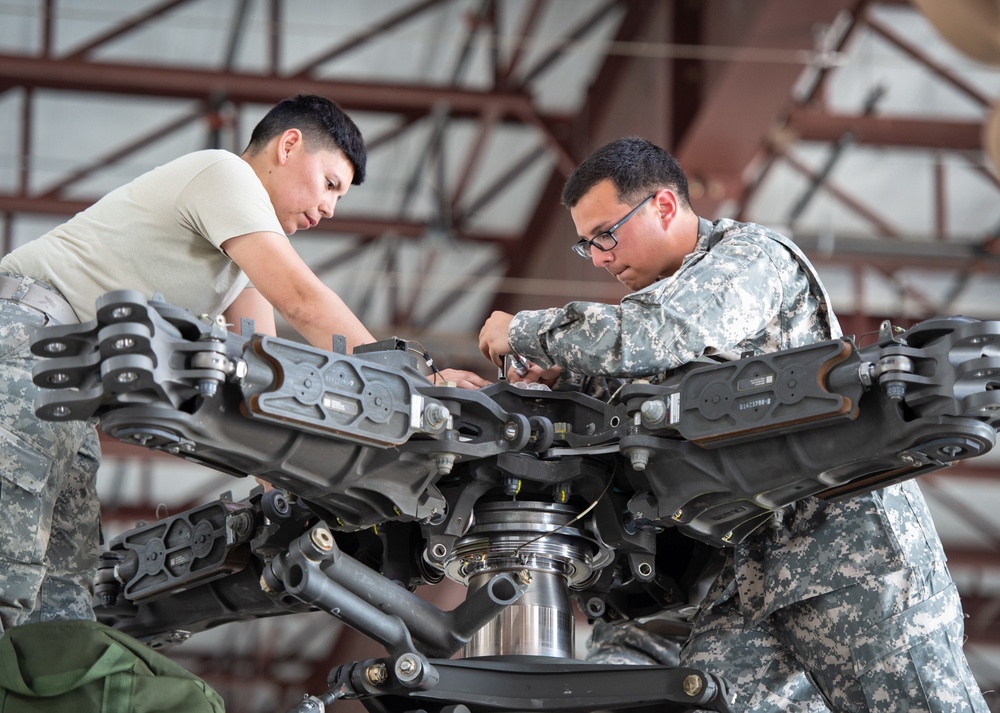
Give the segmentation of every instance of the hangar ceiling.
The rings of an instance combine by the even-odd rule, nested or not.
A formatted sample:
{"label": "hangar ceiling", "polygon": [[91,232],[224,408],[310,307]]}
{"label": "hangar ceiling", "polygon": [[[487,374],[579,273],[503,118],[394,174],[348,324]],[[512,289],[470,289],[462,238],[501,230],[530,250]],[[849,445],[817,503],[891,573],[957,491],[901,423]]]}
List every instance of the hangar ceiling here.
{"label": "hangar ceiling", "polygon": [[[240,152],[251,127],[271,103],[301,91],[331,96],[356,118],[370,147],[369,179],[339,204],[337,215],[292,241],[317,274],[342,295],[374,333],[418,339],[440,363],[492,373],[475,348],[478,329],[491,309],[541,308],[582,297],[615,302],[624,292],[614,280],[569,254],[573,227],[557,201],[562,183],[575,164],[604,141],[626,134],[642,134],[670,149],[687,169],[698,213],[756,221],[785,230],[817,263],[848,333],[870,334],[884,318],[905,326],[938,313],[1000,318],[1000,176],[983,149],[983,136],[1000,89],[1000,67],[971,59],[947,42],[915,6],[899,0],[344,0],[0,0],[0,124],[7,139],[0,151],[0,250],[5,252],[44,232],[129,178],[186,151],[215,146]],[[922,479],[968,611],[969,658],[984,687],[1000,688],[1000,530],[992,514],[1000,504],[1000,458],[991,455]],[[231,711],[273,710],[295,692],[319,687],[330,665],[364,646],[331,622],[259,622],[177,648],[177,656],[226,693]],[[159,502],[173,511],[236,486],[226,477],[180,470],[183,463],[109,443],[101,488],[109,528],[152,517]]]}

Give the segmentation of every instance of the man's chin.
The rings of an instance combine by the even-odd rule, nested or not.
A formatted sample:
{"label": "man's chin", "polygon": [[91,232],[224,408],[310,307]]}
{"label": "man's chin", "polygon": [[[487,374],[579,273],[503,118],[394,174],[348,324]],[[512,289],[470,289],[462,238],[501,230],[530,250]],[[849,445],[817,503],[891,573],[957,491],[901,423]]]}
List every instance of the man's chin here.
{"label": "man's chin", "polygon": [[635,287],[635,280],[624,276],[620,273],[614,277],[623,285],[633,291],[640,288]]}
{"label": "man's chin", "polygon": [[635,277],[635,276],[623,278],[620,274],[615,277],[619,282],[630,290],[634,292],[641,290],[650,285],[654,282]]}

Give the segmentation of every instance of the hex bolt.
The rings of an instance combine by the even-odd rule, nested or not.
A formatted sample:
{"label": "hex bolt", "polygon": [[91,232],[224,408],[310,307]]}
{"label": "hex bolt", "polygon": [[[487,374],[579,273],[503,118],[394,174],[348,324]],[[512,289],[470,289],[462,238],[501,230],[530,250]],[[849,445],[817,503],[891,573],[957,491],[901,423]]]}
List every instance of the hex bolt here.
{"label": "hex bolt", "polygon": [[422,671],[422,666],[419,660],[412,654],[407,653],[400,657],[395,664],[395,672],[398,679],[404,683],[409,683],[415,681],[420,675]]}
{"label": "hex bolt", "polygon": [[452,470],[457,457],[453,454],[449,453],[439,453],[433,455],[432,459],[436,470],[436,475],[448,475]]}
{"label": "hex bolt", "polygon": [[682,688],[686,695],[693,697],[701,693],[704,687],[704,681],[701,676],[692,673],[685,678],[682,684]]}
{"label": "hex bolt", "polygon": [[241,512],[232,516],[229,520],[229,524],[234,534],[238,537],[242,537],[251,532],[253,525],[253,516],[246,512]]}
{"label": "hex bolt", "polygon": [[904,383],[896,381],[894,381],[887,384],[885,388],[885,393],[888,399],[895,402],[903,401],[906,391],[906,387]]}
{"label": "hex bolt", "polygon": [[644,471],[648,464],[651,452],[646,448],[636,447],[629,449],[627,454],[631,462],[632,468],[637,471]]}
{"label": "hex bolt", "polygon": [[526,569],[523,569],[518,572],[518,578],[522,583],[526,585],[530,585],[532,581],[532,575],[530,571]]}
{"label": "hex bolt", "polygon": [[369,683],[375,686],[378,686],[384,683],[388,680],[388,671],[384,663],[379,663],[368,666],[365,671],[365,676]]}
{"label": "hex bolt", "polygon": [[654,399],[645,402],[641,405],[640,410],[643,422],[647,425],[653,425],[661,422],[665,419],[667,412],[665,403],[659,399]]}
{"label": "hex bolt", "polygon": [[234,366],[233,375],[236,379],[241,380],[247,376],[249,371],[249,366],[248,362],[242,359],[236,359]]}
{"label": "hex bolt", "polygon": [[451,415],[450,411],[444,406],[438,403],[429,403],[424,410],[424,418],[428,428],[432,430],[436,430],[442,427],[447,423],[448,419]]}

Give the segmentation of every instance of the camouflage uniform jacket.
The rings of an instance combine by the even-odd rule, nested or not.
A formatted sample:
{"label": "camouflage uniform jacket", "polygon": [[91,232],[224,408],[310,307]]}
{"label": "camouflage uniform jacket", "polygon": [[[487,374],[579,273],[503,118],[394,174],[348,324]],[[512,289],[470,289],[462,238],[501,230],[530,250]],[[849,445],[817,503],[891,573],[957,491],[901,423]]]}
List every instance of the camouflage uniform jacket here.
{"label": "camouflage uniform jacket", "polygon": [[[786,238],[760,225],[723,220],[712,223],[700,218],[697,245],[674,274],[624,298],[619,305],[575,301],[562,308],[519,312],[510,324],[509,337],[512,350],[541,364],[557,364],[571,371],[594,376],[650,378],[702,357],[733,358],[800,346],[841,335],[839,324],[829,307],[829,299],[807,258]],[[799,502],[781,530],[761,529],[733,550],[733,568],[726,568],[714,590],[722,601],[738,590],[748,627],[788,604],[844,587],[870,576],[943,561],[944,554],[922,497],[913,480],[841,503],[827,503],[810,497]]]}

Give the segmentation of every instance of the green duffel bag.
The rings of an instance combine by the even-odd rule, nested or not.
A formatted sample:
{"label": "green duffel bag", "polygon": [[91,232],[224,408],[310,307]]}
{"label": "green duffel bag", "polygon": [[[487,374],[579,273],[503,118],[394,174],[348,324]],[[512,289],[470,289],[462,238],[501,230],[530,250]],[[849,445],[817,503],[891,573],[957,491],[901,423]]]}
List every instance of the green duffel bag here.
{"label": "green duffel bag", "polygon": [[0,713],[223,713],[224,705],[220,696],[202,680],[166,657],[131,637],[97,622],[83,621],[56,621],[23,625],[13,629],[0,639]]}

